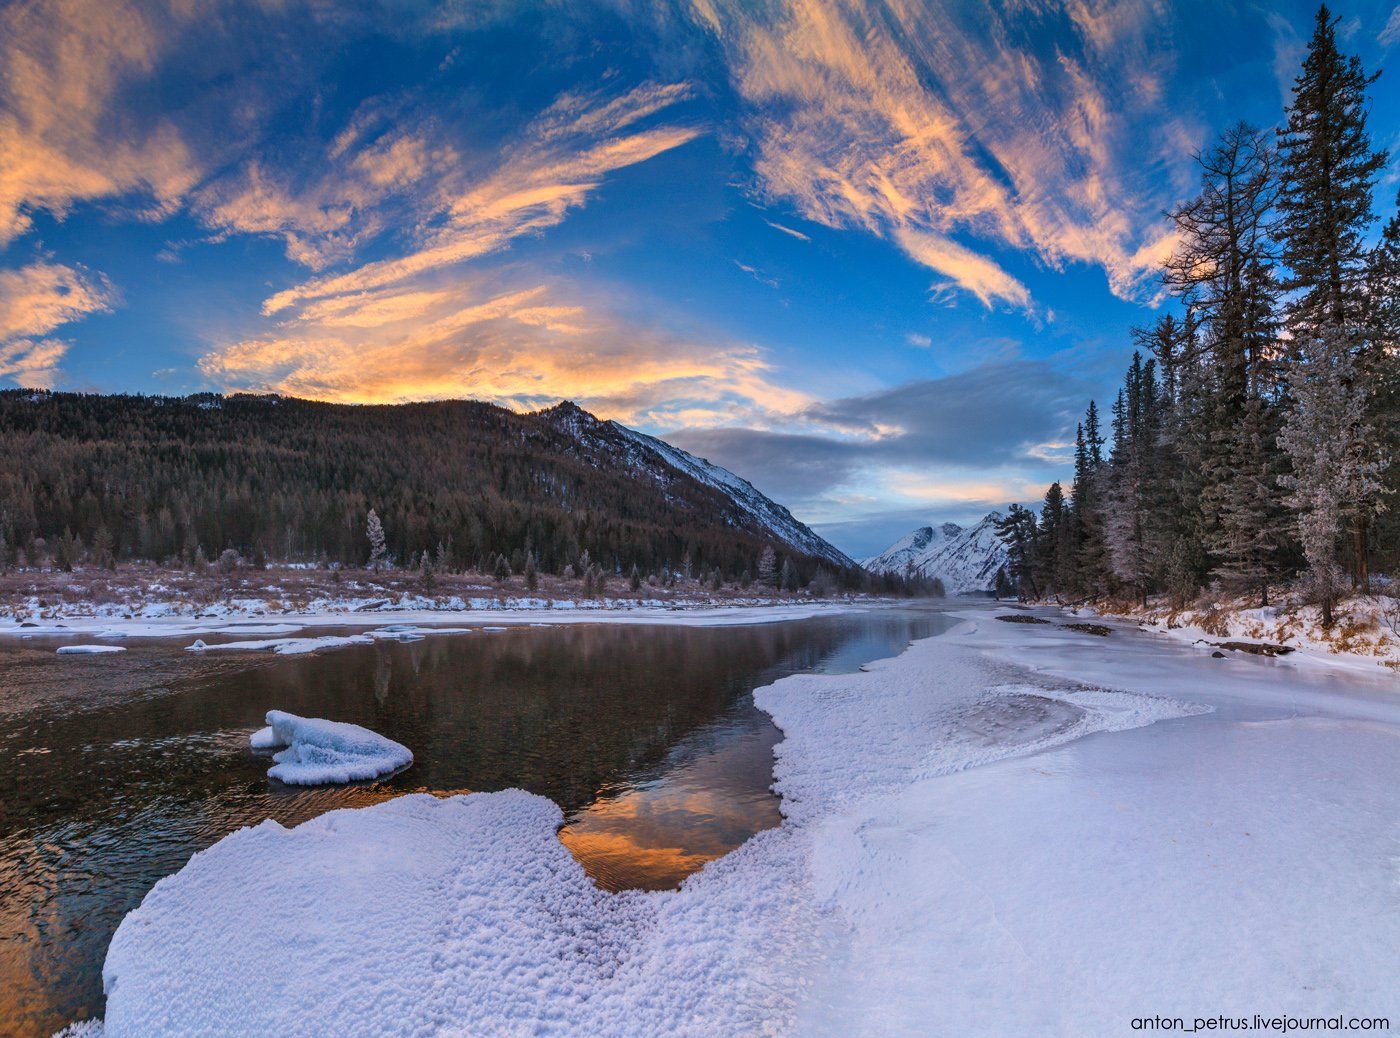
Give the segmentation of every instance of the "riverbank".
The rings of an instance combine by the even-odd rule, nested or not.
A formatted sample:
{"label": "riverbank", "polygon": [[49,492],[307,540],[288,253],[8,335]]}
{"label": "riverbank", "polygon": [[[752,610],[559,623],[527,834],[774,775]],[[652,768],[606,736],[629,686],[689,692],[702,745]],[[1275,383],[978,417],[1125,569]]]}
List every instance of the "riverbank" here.
{"label": "riverbank", "polygon": [[1116,625],[1107,637],[1050,624],[1001,624],[975,609],[962,627],[849,676],[791,676],[755,694],[783,731],[774,773],[785,821],[696,873],[676,892],[609,894],[596,889],[554,836],[560,813],[551,802],[518,791],[444,798],[404,797],[366,810],[332,813],[289,830],[268,822],[225,839],[158,886],[119,928],[106,961],[107,1038],[156,1033],[416,1033],[654,1035],[1122,1034],[1142,1015],[1392,1015],[1400,933],[1391,868],[1400,707],[1360,676],[1292,668],[1254,657],[1217,661]]}
{"label": "riverbank", "polygon": [[1281,589],[1270,606],[1259,606],[1257,597],[1220,597],[1177,609],[1164,599],[1153,599],[1145,606],[1129,602],[1097,603],[1091,606],[1064,607],[1071,615],[1111,617],[1126,620],[1175,639],[1215,650],[1227,642],[1283,647],[1283,655],[1295,662],[1304,661],[1374,671],[1378,665],[1400,675],[1400,597],[1394,594],[1353,595],[1337,602],[1332,627],[1323,626],[1320,609],[1297,590]]}
{"label": "riverbank", "polygon": [[451,575],[426,582],[416,574],[288,568],[273,568],[214,575],[129,566],[112,574],[106,571],[10,573],[0,584],[0,637],[91,637],[113,639],[226,636],[247,639],[282,639],[303,631],[333,627],[362,629],[408,625],[435,628],[527,623],[551,624],[575,622],[678,623],[709,626],[774,622],[804,618],[826,612],[891,604],[894,600],[855,594],[769,593],[734,586],[714,588],[699,580],[678,578],[670,588],[643,584],[633,592],[625,580],[612,579],[584,596],[582,582],[542,576],[533,590],[522,577],[490,581],[471,575]]}

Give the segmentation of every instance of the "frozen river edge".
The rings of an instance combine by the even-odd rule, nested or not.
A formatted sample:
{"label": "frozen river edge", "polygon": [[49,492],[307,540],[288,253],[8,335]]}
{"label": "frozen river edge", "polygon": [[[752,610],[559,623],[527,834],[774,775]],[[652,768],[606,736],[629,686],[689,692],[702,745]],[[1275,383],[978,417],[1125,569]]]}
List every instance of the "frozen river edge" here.
{"label": "frozen river edge", "polygon": [[[1250,659],[1205,674],[1200,656],[1126,635],[1119,641],[995,623],[979,609],[961,627],[851,676],[791,676],[755,694],[783,731],[774,774],[787,821],[705,868],[676,892],[612,895],[596,889],[554,836],[562,815],[553,803],[519,791],[446,798],[411,796],[359,811],[337,811],[287,831],[271,822],[233,834],[157,886],[114,936],[104,973],[108,994],[106,1034],[732,1034],[1126,1033],[1130,1016],[1303,1010],[1386,1011],[1397,945],[1393,861],[1396,706],[1359,688],[1302,688],[1283,708],[1268,683],[1317,681]],[[1344,796],[1327,796],[1327,782],[1348,759],[1360,760]],[[1319,882],[1319,853],[1346,863]]]}

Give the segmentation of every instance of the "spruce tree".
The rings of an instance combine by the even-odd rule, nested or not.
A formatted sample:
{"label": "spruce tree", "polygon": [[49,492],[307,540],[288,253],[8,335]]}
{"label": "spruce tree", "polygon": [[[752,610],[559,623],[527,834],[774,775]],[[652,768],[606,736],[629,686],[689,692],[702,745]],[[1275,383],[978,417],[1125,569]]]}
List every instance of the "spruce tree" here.
{"label": "spruce tree", "polygon": [[1355,327],[1364,274],[1362,239],[1373,218],[1372,187],[1386,163],[1386,152],[1373,149],[1367,127],[1367,89],[1379,76],[1366,74],[1358,57],[1343,55],[1336,46],[1336,20],[1324,3],[1318,10],[1302,71],[1295,81],[1285,127],[1278,132],[1282,183],[1278,229],[1288,274],[1283,287],[1297,294],[1288,305],[1289,325],[1295,330],[1325,326]]}
{"label": "spruce tree", "polygon": [[1373,433],[1366,421],[1366,391],[1358,378],[1349,335],[1333,326],[1307,335],[1297,344],[1297,355],[1290,368],[1288,384],[1293,403],[1279,438],[1292,461],[1292,471],[1279,479],[1290,492],[1286,502],[1296,513],[1297,532],[1309,567],[1312,584],[1321,605],[1324,625],[1332,625],[1333,606],[1339,591],[1338,538],[1349,503],[1375,496],[1381,467],[1372,452]]}
{"label": "spruce tree", "polygon": [[[1319,10],[1301,74],[1296,78],[1285,127],[1279,134],[1282,182],[1278,231],[1288,275],[1283,285],[1293,293],[1286,311],[1293,342],[1311,344],[1299,353],[1299,361],[1325,359],[1331,367],[1311,375],[1326,385],[1336,378],[1335,348],[1345,348],[1359,360],[1351,369],[1361,391],[1364,418],[1374,420],[1376,407],[1369,394],[1375,380],[1377,357],[1364,336],[1366,259],[1362,241],[1373,219],[1372,185],[1387,162],[1385,152],[1373,149],[1367,127],[1367,89],[1378,77],[1366,73],[1357,57],[1340,54],[1336,40],[1336,21],[1324,4]],[[1352,585],[1368,585],[1368,528],[1384,488],[1378,480],[1354,480],[1347,483],[1353,494],[1368,488],[1366,497],[1342,501],[1341,507],[1351,534]],[[1348,446],[1368,452],[1366,467],[1380,464],[1379,443],[1373,442]],[[1311,377],[1295,366],[1289,382],[1291,388]],[[1304,415],[1299,424],[1312,425],[1313,419]]]}

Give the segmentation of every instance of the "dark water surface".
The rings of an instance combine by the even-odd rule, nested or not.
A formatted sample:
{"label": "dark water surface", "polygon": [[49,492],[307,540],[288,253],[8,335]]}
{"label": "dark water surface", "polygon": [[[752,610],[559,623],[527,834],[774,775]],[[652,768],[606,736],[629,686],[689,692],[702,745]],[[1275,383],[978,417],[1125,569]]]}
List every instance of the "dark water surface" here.
{"label": "dark water surface", "polygon": [[[308,657],[185,654],[182,642],[134,643],[125,655],[55,656],[51,641],[0,644],[0,1035],[49,1035],[57,1026],[102,1012],[100,968],[111,933],[155,882],[231,831],[270,817],[289,827],[335,808],[365,806],[411,791],[450,793],[521,787],[561,803],[568,821],[560,837],[600,885],[613,889],[674,887],[686,875],[781,819],[770,786],[776,728],[753,704],[751,690],[795,671],[848,672],[952,625],[936,608],[904,608],[726,629],[604,624],[532,627],[348,647]],[[268,761],[249,752],[248,738],[269,708],[362,723],[412,748],[413,767],[381,783],[318,789],[284,787],[265,778]]]}

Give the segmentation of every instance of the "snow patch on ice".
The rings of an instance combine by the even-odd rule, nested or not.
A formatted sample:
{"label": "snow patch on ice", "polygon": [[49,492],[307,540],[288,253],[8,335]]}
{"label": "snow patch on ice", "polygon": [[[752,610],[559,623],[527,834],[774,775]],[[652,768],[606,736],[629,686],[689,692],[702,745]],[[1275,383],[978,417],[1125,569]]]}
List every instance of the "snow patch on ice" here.
{"label": "snow patch on ice", "polygon": [[273,709],[266,714],[267,726],[252,734],[249,745],[257,751],[286,746],[273,757],[275,765],[267,771],[270,777],[291,785],[314,785],[362,781],[387,775],[410,764],[414,756],[406,747],[364,727],[349,723],[302,717]]}

